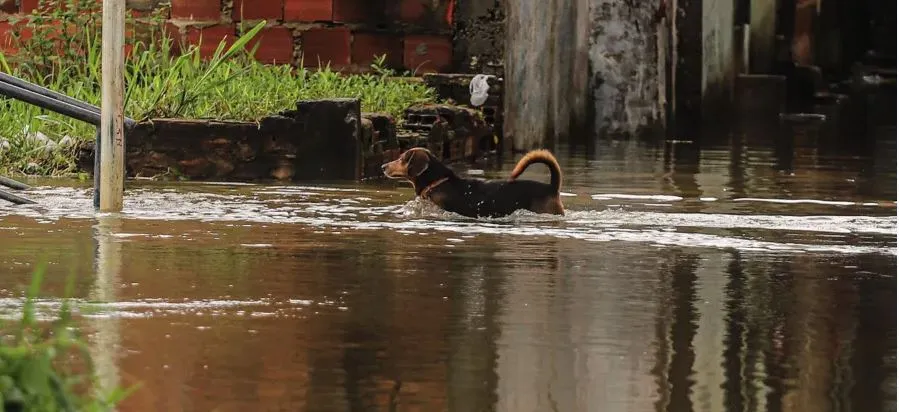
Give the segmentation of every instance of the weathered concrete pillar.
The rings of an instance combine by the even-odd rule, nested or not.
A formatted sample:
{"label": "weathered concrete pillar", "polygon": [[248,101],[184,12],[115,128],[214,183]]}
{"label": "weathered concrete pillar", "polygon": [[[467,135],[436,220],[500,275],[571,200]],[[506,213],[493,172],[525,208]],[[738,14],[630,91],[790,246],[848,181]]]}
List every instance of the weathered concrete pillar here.
{"label": "weathered concrete pillar", "polygon": [[667,53],[660,53],[659,47],[666,47],[665,43],[658,42],[660,35],[660,2],[656,1],[589,0],[589,28],[588,49],[590,72],[589,85],[594,108],[596,132],[600,134],[632,134],[655,125],[662,117],[665,100],[664,92],[665,66],[658,64],[664,60]]}
{"label": "weathered concrete pillar", "polygon": [[792,53],[793,61],[800,65],[813,65],[816,59],[814,46],[817,35],[816,30],[818,14],[818,0],[796,0],[796,4],[792,44]]}
{"label": "weathered concrete pillar", "polygon": [[459,73],[481,73],[503,77],[503,67],[505,36],[505,0],[467,0],[455,2],[453,25],[453,65]]}
{"label": "weathered concrete pillar", "polygon": [[678,34],[675,100],[676,109],[675,130],[679,138],[690,138],[696,135],[696,131],[727,112],[732,101],[735,72],[734,45],[734,5],[733,1],[708,0],[677,0],[675,25]]}
{"label": "weathered concrete pillar", "polygon": [[777,0],[750,0],[750,72],[753,74],[768,74],[772,72],[776,54],[776,22]]}
{"label": "weathered concrete pillar", "polygon": [[504,136],[506,148],[516,151],[526,150],[554,143],[561,137],[568,136],[574,130],[583,129],[587,114],[588,80],[587,40],[589,32],[587,22],[589,0],[508,0],[507,5],[505,57],[505,113]]}
{"label": "weathered concrete pillar", "polygon": [[703,92],[704,112],[712,114],[727,108],[732,100],[735,75],[734,60],[734,1],[704,0],[702,18],[703,26],[703,65],[702,88]]}
{"label": "weathered concrete pillar", "polygon": [[[507,12],[505,90],[506,136],[511,147],[522,150],[553,142],[576,131],[578,137],[594,135],[636,135],[661,125],[676,126],[679,135],[688,135],[702,125],[703,116],[712,120],[727,110],[732,100],[735,71],[734,52],[735,2],[723,0],[671,0],[637,1],[604,0],[542,1],[509,0]],[[585,128],[592,121],[593,129]]]}
{"label": "weathered concrete pillar", "polygon": [[360,179],[362,172],[361,143],[361,102],[357,99],[306,100],[297,102],[297,110],[290,113],[296,125],[296,130],[301,138],[297,144],[299,155],[294,164],[295,179]]}
{"label": "weathered concrete pillar", "polygon": [[[615,0],[534,1],[510,0],[508,5],[506,53],[506,133],[515,149],[526,149],[551,142],[574,133],[581,139],[596,134],[633,134],[658,124],[664,116],[667,48],[670,43],[661,23],[658,1],[626,2]],[[593,121],[594,129],[586,127]]]}

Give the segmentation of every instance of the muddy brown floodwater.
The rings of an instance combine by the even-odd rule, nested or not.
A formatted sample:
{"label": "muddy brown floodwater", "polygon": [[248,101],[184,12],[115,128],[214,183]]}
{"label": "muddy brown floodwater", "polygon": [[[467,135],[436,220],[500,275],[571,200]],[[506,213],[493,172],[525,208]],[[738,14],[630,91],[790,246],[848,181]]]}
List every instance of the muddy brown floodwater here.
{"label": "muddy brown floodwater", "polygon": [[[410,188],[389,183],[273,185],[129,182],[123,215],[94,216],[88,184],[56,180],[31,181],[36,207],[0,206],[0,311],[8,319],[19,315],[23,288],[40,258],[51,262],[40,308],[48,314],[59,304],[67,274],[77,273],[78,322],[83,325],[105,384],[143,385],[121,408],[128,411],[369,410],[466,411],[749,411],[896,410],[896,151],[876,156],[830,156],[798,149],[791,174],[777,171],[770,149],[746,147],[710,148],[692,157],[635,143],[606,144],[591,152],[561,150],[568,215],[562,218],[522,214],[506,219],[476,221],[447,215],[412,198]],[[487,168],[486,177],[504,176],[511,168],[512,158],[498,168]],[[541,178],[546,173],[536,166],[524,177]]]}

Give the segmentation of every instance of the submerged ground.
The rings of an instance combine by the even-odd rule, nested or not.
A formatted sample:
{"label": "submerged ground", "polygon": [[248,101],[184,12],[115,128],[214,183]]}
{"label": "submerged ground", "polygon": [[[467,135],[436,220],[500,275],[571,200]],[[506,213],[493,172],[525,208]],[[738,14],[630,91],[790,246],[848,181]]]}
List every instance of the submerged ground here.
{"label": "submerged ground", "polygon": [[[32,181],[37,207],[0,206],[0,309],[14,317],[33,266],[42,256],[51,261],[46,292],[59,297],[69,272],[78,274],[78,298],[93,302],[80,317],[106,383],[144,383],[122,410],[385,410],[394,403],[402,410],[733,410],[804,411],[841,410],[896,410],[896,205],[895,146],[872,157],[824,155],[813,150],[797,150],[792,174],[777,171],[771,149],[741,145],[706,149],[693,161],[665,154],[664,148],[609,142],[588,153],[581,149],[560,150],[569,213],[564,219],[524,214],[496,221],[457,219],[414,200],[411,189],[386,182],[292,186],[129,182],[122,217],[94,217],[88,184],[56,180]],[[515,161],[509,158],[499,169],[487,168],[486,177],[505,176]],[[546,173],[535,166],[525,177],[538,179]],[[41,307],[50,310],[59,300],[47,297]]]}

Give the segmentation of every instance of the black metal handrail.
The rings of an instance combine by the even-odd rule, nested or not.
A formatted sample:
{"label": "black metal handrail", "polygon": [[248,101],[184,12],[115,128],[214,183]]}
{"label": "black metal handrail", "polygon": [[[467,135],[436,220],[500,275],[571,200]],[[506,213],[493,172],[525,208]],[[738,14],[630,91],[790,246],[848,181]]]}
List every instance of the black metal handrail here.
{"label": "black metal handrail", "polygon": [[18,205],[25,204],[32,204],[37,203],[27,198],[5,191],[0,190],[0,199],[8,201]]}
{"label": "black metal handrail", "polygon": [[[52,90],[34,84],[5,73],[0,73],[0,95],[15,99],[94,125],[97,129],[94,153],[95,158],[94,167],[94,207],[99,209],[100,147],[101,108]],[[22,197],[6,192],[0,191],[0,198],[19,204],[30,203],[34,202]],[[135,126],[138,122],[125,116],[124,123],[126,133]],[[8,183],[27,186],[9,179],[3,178]],[[17,188],[9,184],[3,184],[10,187]]]}
{"label": "black metal handrail", "polygon": [[[100,118],[101,108],[26,81],[5,73],[0,73],[0,94],[23,101],[66,116],[92,124],[96,127],[100,127]],[[125,127],[130,128],[137,124],[135,120],[125,117]]]}
{"label": "black metal handrail", "polygon": [[30,186],[20,182],[4,177],[0,176],[0,185],[6,186],[16,190],[26,190],[30,189]]}
{"label": "black metal handrail", "polygon": [[[8,201],[17,204],[32,204],[36,202],[31,200],[4,190],[0,190],[0,199]],[[0,186],[5,186],[17,190],[26,190],[31,188],[28,185],[5,177],[0,176]]]}

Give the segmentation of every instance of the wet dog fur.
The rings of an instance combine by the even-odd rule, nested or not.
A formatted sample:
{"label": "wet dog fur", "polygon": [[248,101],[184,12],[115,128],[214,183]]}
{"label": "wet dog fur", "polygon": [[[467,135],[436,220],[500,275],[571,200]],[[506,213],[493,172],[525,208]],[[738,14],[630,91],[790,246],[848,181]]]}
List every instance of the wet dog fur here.
{"label": "wet dog fur", "polygon": [[[488,180],[461,178],[437,159],[430,151],[424,148],[412,148],[401,154],[398,159],[382,165],[382,171],[388,178],[406,180],[412,183],[417,196],[431,201],[444,210],[472,218],[485,217],[501,217],[506,216],[518,210],[528,210],[536,213],[564,215],[564,209],[560,195],[562,176],[561,169],[555,157],[548,150],[536,150],[529,152],[517,163],[508,180]],[[550,183],[516,179],[533,163],[540,163],[549,167],[551,176]]]}

